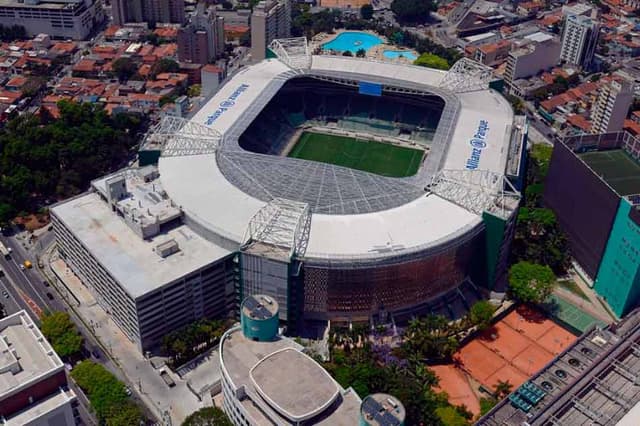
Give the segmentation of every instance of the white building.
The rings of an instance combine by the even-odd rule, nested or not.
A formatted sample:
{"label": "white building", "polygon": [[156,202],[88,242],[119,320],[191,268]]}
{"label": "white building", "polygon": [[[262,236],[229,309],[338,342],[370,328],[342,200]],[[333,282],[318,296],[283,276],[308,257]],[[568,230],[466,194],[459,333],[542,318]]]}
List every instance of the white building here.
{"label": "white building", "polygon": [[593,106],[592,111],[592,120],[593,124],[591,130],[595,134],[613,132],[622,130],[629,108],[633,100],[633,88],[631,83],[627,81],[618,82],[613,80],[609,85],[604,86],[599,92],[597,100]]}
{"label": "white building", "polygon": [[131,169],[101,178],[91,183],[93,191],[60,203],[51,209],[53,226],[60,254],[125,334],[143,351],[157,347],[166,334],[199,318],[224,316],[231,310],[234,287],[233,260],[230,252],[204,239],[182,222],[182,210],[166,197],[153,165],[138,169]]}
{"label": "white building", "polygon": [[517,89],[513,83],[518,79],[525,78],[535,75],[542,71],[552,68],[558,64],[560,52],[560,43],[556,38],[549,34],[541,32],[537,32],[527,36],[516,42],[513,49],[508,55],[506,68],[504,76],[506,85],[510,92],[518,95]]}
{"label": "white building", "polygon": [[344,389],[315,361],[303,351],[303,347],[291,339],[278,334],[277,326],[278,304],[267,296],[249,296],[243,303],[241,310],[242,325],[226,332],[222,337],[219,348],[220,368],[224,410],[236,426],[277,424],[283,425],[313,424],[331,426],[350,426],[359,424],[361,399],[353,389]]}
{"label": "white building", "polygon": [[23,310],[0,320],[0,424],[4,426],[68,426],[75,425],[73,407],[76,403],[76,395],[67,385],[67,380],[64,366],[61,360],[25,311]]}
{"label": "white building", "polygon": [[560,58],[568,64],[576,65],[587,69],[591,65],[597,45],[599,30],[599,26],[597,22],[586,16],[569,14],[565,19]]}
{"label": "white building", "polygon": [[103,22],[104,18],[101,0],[31,0],[27,1],[21,0],[1,0],[0,5],[0,25],[6,26],[19,25],[25,27],[28,35],[33,36],[43,33],[56,38],[69,38],[77,40],[86,39],[97,23]]}
{"label": "white building", "polygon": [[251,49],[252,59],[256,62],[265,58],[268,44],[276,38],[286,38],[291,36],[291,7],[290,0],[263,0],[254,7],[251,19],[251,36],[252,44]]}

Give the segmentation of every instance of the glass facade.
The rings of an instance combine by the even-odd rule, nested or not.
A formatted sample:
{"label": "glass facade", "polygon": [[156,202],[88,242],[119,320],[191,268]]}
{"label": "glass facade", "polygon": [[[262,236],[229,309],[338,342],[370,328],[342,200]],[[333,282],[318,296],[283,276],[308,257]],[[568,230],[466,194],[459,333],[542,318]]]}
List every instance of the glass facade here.
{"label": "glass facade", "polygon": [[326,266],[304,265],[304,313],[306,318],[339,320],[367,321],[369,317],[382,311],[391,312],[410,310],[455,288],[467,278],[477,284],[486,285],[486,265],[485,232],[480,232],[454,246],[446,248],[436,253],[425,253],[424,257],[410,260],[400,260],[396,263],[361,267],[357,265],[338,267]]}

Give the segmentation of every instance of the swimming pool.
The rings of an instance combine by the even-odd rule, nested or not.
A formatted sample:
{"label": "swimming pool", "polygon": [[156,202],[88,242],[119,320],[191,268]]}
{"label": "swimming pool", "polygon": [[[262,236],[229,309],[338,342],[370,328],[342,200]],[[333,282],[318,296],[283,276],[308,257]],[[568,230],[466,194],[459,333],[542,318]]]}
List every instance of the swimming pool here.
{"label": "swimming pool", "polygon": [[400,57],[403,57],[413,61],[417,59],[417,56],[411,51],[402,51],[390,50],[386,50],[383,52],[383,56],[388,59],[396,59]]}
{"label": "swimming pool", "polygon": [[362,32],[347,31],[341,33],[335,38],[329,42],[322,45],[323,50],[333,50],[341,52],[349,51],[355,54],[359,49],[363,49],[366,51],[373,47],[382,43],[382,39],[374,35]]}

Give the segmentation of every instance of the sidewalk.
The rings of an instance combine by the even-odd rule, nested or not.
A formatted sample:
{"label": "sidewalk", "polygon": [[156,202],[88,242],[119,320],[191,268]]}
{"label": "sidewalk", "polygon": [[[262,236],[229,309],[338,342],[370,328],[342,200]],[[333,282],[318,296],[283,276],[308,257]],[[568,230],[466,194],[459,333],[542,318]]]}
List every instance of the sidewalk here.
{"label": "sidewalk", "polygon": [[[130,382],[130,387],[164,425],[180,425],[188,415],[206,405],[207,401],[200,402],[196,396],[189,389],[186,381],[176,375],[169,372],[176,385],[170,389],[149,361],[140,354],[136,346],[129,340],[98,303],[89,291],[67,266],[63,260],[58,259],[44,263],[49,265],[51,271],[63,285],[58,287],[78,315],[100,342],[104,350],[108,353]],[[209,398],[208,405],[212,404]]]}

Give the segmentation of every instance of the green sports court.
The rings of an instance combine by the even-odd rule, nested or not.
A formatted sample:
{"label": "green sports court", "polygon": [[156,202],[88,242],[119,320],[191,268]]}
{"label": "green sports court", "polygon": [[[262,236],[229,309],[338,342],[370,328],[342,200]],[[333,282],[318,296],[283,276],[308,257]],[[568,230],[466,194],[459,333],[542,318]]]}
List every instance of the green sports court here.
{"label": "green sports court", "polygon": [[352,137],[304,132],[288,156],[290,157],[332,164],[373,173],[389,177],[405,177],[413,175],[419,170],[424,154],[423,150],[397,146],[386,143],[357,139]]}
{"label": "green sports court", "polygon": [[640,164],[622,149],[588,152],[578,155],[583,161],[621,196],[640,193]]}

